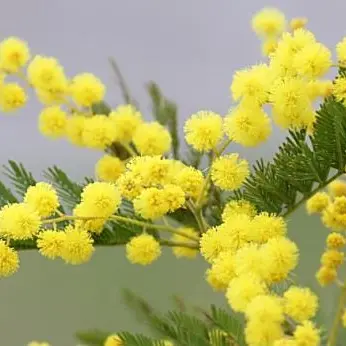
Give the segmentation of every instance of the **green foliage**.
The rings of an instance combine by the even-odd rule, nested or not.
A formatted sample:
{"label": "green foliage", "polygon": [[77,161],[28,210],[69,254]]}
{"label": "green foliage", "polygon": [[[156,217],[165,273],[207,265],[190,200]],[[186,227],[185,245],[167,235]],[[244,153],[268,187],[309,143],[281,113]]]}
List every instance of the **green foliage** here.
{"label": "green foliage", "polygon": [[172,143],[173,157],[178,160],[179,157],[179,142],[178,131],[177,112],[177,108],[176,104],[166,98],[162,93],[158,85],[154,82],[150,82],[147,86],[147,89],[152,101],[153,113],[154,118],[160,123],[168,128],[172,138]]}
{"label": "green foliage", "polygon": [[82,190],[83,186],[72,181],[65,172],[56,166],[54,166],[49,168],[44,172],[44,176],[56,189],[62,202],[70,209],[73,209],[75,205],[80,202],[80,197]]}
{"label": "green foliage", "polygon": [[15,162],[11,160],[8,162],[8,166],[4,165],[4,175],[8,177],[14,188],[17,194],[21,197],[25,195],[27,189],[31,186],[36,184],[36,181],[31,173],[27,171],[23,165],[23,164]]}
{"label": "green foliage", "polygon": [[256,162],[249,177],[245,182],[243,190],[236,193],[233,198],[244,198],[251,202],[260,210],[286,215],[294,211],[299,205],[310,197],[318,190],[324,187],[331,181],[345,172],[346,156],[346,110],[344,106],[332,98],[328,98],[317,113],[313,136],[308,136],[306,131],[290,131],[289,135],[281,146],[271,162],[265,163],[262,159]]}
{"label": "green foliage", "polygon": [[17,198],[15,197],[11,191],[4,183],[0,181],[0,207],[1,207],[9,203],[14,203],[18,202]]}
{"label": "green foliage", "polygon": [[[164,345],[161,340],[171,340],[174,345],[185,346],[193,346],[197,345],[202,346],[245,346],[242,320],[222,309],[212,306],[210,312],[202,311],[202,314],[190,313],[186,312],[185,304],[179,300],[180,309],[169,312],[163,315],[157,312],[151,307],[149,303],[129,290],[124,290],[124,298],[126,305],[135,312],[139,322],[145,322],[152,330],[154,334],[161,342],[150,339],[141,335],[126,333],[117,333],[124,341],[124,345],[142,346],[145,345]],[[90,339],[90,333],[78,333],[77,336],[79,340],[84,342],[88,346],[97,346],[79,337],[81,335],[88,335]]]}

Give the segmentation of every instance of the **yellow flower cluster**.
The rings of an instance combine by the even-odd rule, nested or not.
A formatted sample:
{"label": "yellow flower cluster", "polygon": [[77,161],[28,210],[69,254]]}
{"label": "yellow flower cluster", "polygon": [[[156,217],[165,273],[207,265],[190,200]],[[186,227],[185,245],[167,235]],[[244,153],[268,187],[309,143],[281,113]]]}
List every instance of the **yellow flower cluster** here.
{"label": "yellow flower cluster", "polygon": [[[256,213],[256,209],[244,200],[232,201],[227,204],[223,213],[223,223],[219,226],[210,229],[202,235],[200,242],[200,250],[205,259],[212,264],[207,271],[207,280],[214,289],[224,291],[232,309],[245,314],[247,321],[245,333],[248,344],[253,346],[272,345],[285,345],[286,340],[300,346],[300,340],[304,340],[303,335],[311,333],[316,340],[309,345],[319,346],[319,332],[309,320],[315,316],[318,308],[318,298],[310,289],[297,286],[290,286],[281,297],[276,294],[274,288],[276,284],[288,279],[290,273],[296,266],[298,262],[298,247],[286,237],[287,227],[282,217],[265,213]],[[287,316],[298,324],[292,339],[284,339],[283,322]]]}
{"label": "yellow flower cluster", "polygon": [[325,226],[333,231],[327,236],[326,243],[326,248],[321,257],[321,266],[316,274],[316,277],[319,283],[323,286],[334,283],[337,279],[338,275],[338,270],[344,262],[344,253],[342,250],[346,244],[346,238],[342,233],[346,228],[346,182],[340,179],[341,180],[335,180],[328,185],[327,191],[318,192],[307,201],[306,206],[309,214],[317,213],[321,214],[321,219]]}

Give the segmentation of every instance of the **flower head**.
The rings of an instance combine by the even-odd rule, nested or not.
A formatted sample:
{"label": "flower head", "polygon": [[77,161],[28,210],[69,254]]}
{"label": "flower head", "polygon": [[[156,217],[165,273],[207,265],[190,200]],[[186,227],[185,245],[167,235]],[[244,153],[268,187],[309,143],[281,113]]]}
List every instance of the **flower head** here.
{"label": "flower head", "polygon": [[192,167],[184,167],[176,174],[174,182],[184,190],[186,196],[196,199],[199,197],[202,192],[203,187],[204,183],[204,178],[202,172]]}
{"label": "flower head", "polygon": [[110,118],[114,125],[116,129],[116,133],[117,141],[122,142],[127,142],[131,141],[134,134],[137,128],[142,122],[142,117],[140,112],[136,110],[134,106],[130,105],[120,105],[113,111],[109,115]]}
{"label": "flower head", "polygon": [[330,198],[328,194],[324,192],[318,192],[311,197],[310,197],[306,203],[306,207],[309,214],[317,213],[321,213],[328,206],[330,202]]}
{"label": "flower head", "polygon": [[16,83],[8,83],[1,86],[0,95],[0,109],[4,112],[11,112],[17,110],[25,105],[27,100],[27,96],[24,90],[21,86]]}
{"label": "flower head", "polygon": [[54,259],[61,256],[65,241],[66,233],[61,231],[46,230],[39,233],[37,240],[37,246],[41,254],[47,258]]}
{"label": "flower head", "polygon": [[252,27],[256,34],[262,37],[266,37],[279,36],[283,31],[285,29],[286,21],[285,17],[283,13],[277,9],[273,8],[265,8],[255,14],[252,19]]}
{"label": "flower head", "polygon": [[337,276],[337,272],[335,268],[334,267],[322,266],[318,271],[316,274],[316,278],[319,283],[321,286],[325,286],[332,283],[336,280]]}
{"label": "flower head", "polygon": [[79,146],[83,146],[84,144],[83,134],[87,122],[87,118],[85,116],[77,114],[73,114],[72,117],[67,118],[66,131],[66,135],[68,140],[73,144]]}
{"label": "flower head", "polygon": [[150,123],[143,123],[139,125],[134,133],[133,138],[133,142],[137,149],[141,155],[162,155],[170,149],[171,143],[171,137],[169,132],[162,125],[157,122],[152,122]]}
{"label": "flower head", "polygon": [[334,232],[332,233],[330,233],[327,238],[327,247],[330,249],[338,249],[344,247],[346,243],[346,239],[345,238],[342,234]]}
{"label": "flower head", "polygon": [[105,155],[99,159],[95,167],[95,173],[98,178],[99,179],[106,182],[116,182],[121,175],[125,170],[125,166],[123,162],[118,158],[114,156],[106,154],[107,155]]}
{"label": "flower head", "polygon": [[308,288],[303,288],[295,286],[291,286],[284,294],[284,305],[285,313],[296,321],[301,322],[310,319],[314,317],[317,311],[318,307],[318,297]]}
{"label": "flower head", "polygon": [[51,106],[46,108],[40,113],[39,120],[39,129],[41,133],[48,137],[54,138],[58,138],[63,136],[66,134],[67,116],[65,112],[61,110],[59,106]]}
{"label": "flower head", "polygon": [[113,335],[109,335],[105,341],[103,346],[122,346],[123,344],[122,340],[120,338],[117,334],[111,334]]}
{"label": "flower head", "polygon": [[270,120],[266,113],[260,107],[248,102],[242,103],[231,111],[224,121],[224,130],[228,137],[235,142],[246,147],[255,147],[266,141],[272,132]]}
{"label": "flower head", "polygon": [[61,253],[61,258],[67,263],[74,265],[78,265],[89,261],[94,251],[93,240],[87,232],[74,227],[68,226],[65,231],[65,236],[63,242]]}
{"label": "flower head", "polygon": [[158,258],[161,254],[161,250],[160,245],[156,239],[152,235],[146,234],[142,234],[131,239],[129,243],[127,243],[126,248],[126,255],[129,261],[135,264],[146,265],[150,264]]}
{"label": "flower head", "polygon": [[252,321],[250,320],[247,324],[245,330],[245,334],[248,345],[255,346],[272,346],[274,342],[282,338],[284,334],[283,329],[279,323],[275,322],[269,322],[263,323],[263,321],[257,321],[259,320]]}
{"label": "flower head", "polygon": [[11,248],[2,240],[0,240],[0,277],[6,277],[10,276],[16,272],[18,270],[19,266],[19,258],[18,254],[15,250]]}
{"label": "flower head", "polygon": [[31,206],[32,208],[36,210],[38,214],[42,217],[47,217],[53,214],[59,206],[59,201],[57,193],[53,187],[54,186],[44,182],[40,182],[35,185],[28,188],[26,193],[24,197],[24,202]]}
{"label": "flower head", "polygon": [[245,200],[231,200],[226,204],[222,214],[222,219],[225,223],[229,217],[230,218],[238,214],[244,214],[250,217],[251,218],[255,216],[256,214],[256,210],[254,206],[249,202]]}
{"label": "flower head", "polygon": [[320,344],[320,332],[314,325],[311,321],[305,321],[301,324],[303,325],[298,325],[294,333],[294,338],[296,342],[297,346],[319,346]]}
{"label": "flower head", "polygon": [[92,216],[104,217],[108,217],[112,215],[118,208],[121,202],[121,197],[119,192],[115,185],[111,183],[105,182],[95,182],[87,185],[83,190],[81,196],[82,202],[90,207],[94,211]]}
{"label": "flower head", "polygon": [[105,87],[101,81],[97,77],[90,73],[83,73],[74,77],[70,86],[70,90],[72,97],[77,104],[85,107],[89,107],[98,102],[102,101],[105,93]]}
{"label": "flower head", "polygon": [[342,65],[346,65],[346,37],[344,37],[336,46],[336,50],[338,62]]}
{"label": "flower head", "polygon": [[212,163],[211,172],[211,178],[215,185],[219,187],[224,190],[234,190],[239,188],[242,184],[249,174],[249,166],[247,161],[239,158],[239,154],[230,154],[218,158]]}
{"label": "flower head", "polygon": [[5,70],[11,73],[15,73],[29,61],[30,55],[29,48],[26,42],[16,37],[10,37],[0,42],[0,67]]}
{"label": "flower head", "polygon": [[3,235],[8,236],[13,239],[18,240],[31,239],[38,231],[40,227],[41,223],[39,215],[32,207],[25,203],[14,203],[3,207],[0,211],[0,231]]}
{"label": "flower head", "polygon": [[186,141],[196,150],[201,152],[206,151],[214,150],[222,137],[223,133],[222,128],[222,121],[221,116],[213,112],[209,111],[201,111],[194,114],[186,121],[184,128]]}

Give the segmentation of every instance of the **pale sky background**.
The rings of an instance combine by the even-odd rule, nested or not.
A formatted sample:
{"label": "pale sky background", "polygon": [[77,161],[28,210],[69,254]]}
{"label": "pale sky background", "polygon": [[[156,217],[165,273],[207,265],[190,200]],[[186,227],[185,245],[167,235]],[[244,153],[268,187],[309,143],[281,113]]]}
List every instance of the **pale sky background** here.
{"label": "pale sky background", "polygon": [[[229,87],[234,71],[261,61],[260,42],[251,30],[249,22],[253,13],[267,5],[281,8],[289,18],[296,16],[309,16],[308,26],[320,40],[331,48],[346,34],[345,16],[346,2],[341,0],[322,1],[310,0],[271,1],[199,0],[61,0],[57,1],[39,0],[2,0],[0,16],[1,39],[11,36],[18,36],[28,41],[33,54],[51,55],[58,58],[70,76],[82,72],[91,72],[99,76],[108,87],[107,99],[113,107],[122,101],[107,61],[109,56],[115,57],[146,117],[150,117],[149,101],[144,86],[150,80],[157,82],[167,96],[178,103],[180,118],[185,119],[192,113],[202,109],[210,109],[224,114],[230,106]],[[1,345],[22,346],[32,338],[49,338],[54,346],[73,346],[73,333],[76,329],[97,327],[109,329],[138,327],[120,303],[119,287],[135,287],[157,303],[159,307],[166,307],[169,295],[178,292],[194,303],[208,305],[212,300],[223,302],[223,298],[215,294],[204,284],[202,263],[187,263],[183,266],[167,255],[151,268],[139,268],[128,265],[121,249],[98,250],[91,264],[77,268],[72,268],[47,261],[32,252],[22,255],[22,267],[19,274],[9,280],[0,280],[0,325]],[[20,161],[36,174],[56,163],[74,177],[92,175],[94,163],[101,154],[84,149],[78,149],[63,141],[52,141],[41,136],[37,129],[37,117],[41,107],[33,96],[26,108],[12,116],[0,115],[0,165],[10,159]],[[248,158],[270,157],[284,134],[276,129],[270,141],[257,150],[242,152]]]}

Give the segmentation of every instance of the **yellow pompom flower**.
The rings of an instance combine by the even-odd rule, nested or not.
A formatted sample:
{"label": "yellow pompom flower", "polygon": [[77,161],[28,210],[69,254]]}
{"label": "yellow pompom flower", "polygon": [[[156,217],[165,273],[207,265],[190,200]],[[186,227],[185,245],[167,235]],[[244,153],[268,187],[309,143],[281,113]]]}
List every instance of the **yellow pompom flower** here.
{"label": "yellow pompom flower", "polygon": [[319,346],[320,344],[320,332],[311,321],[305,321],[301,324],[303,325],[298,325],[294,332],[294,337],[297,346]]}
{"label": "yellow pompom flower", "polygon": [[68,82],[67,80],[63,80],[60,82],[60,86],[58,83],[54,88],[44,89],[36,89],[36,95],[39,101],[43,104],[49,106],[51,105],[62,104],[66,103],[66,98],[68,95]]}
{"label": "yellow pompom flower", "polygon": [[328,205],[324,210],[322,214],[322,221],[325,226],[333,230],[340,231],[345,229],[346,227],[346,196],[342,196],[340,197],[336,197],[333,202]]}
{"label": "yellow pompom flower", "polygon": [[169,210],[169,205],[167,200],[165,194],[164,190],[153,187],[149,188],[143,190],[137,198],[133,202],[135,212],[139,215],[146,219],[156,219],[161,217],[165,215]]}
{"label": "yellow pompom flower", "polygon": [[139,196],[140,194],[143,190],[143,181],[140,175],[132,172],[126,172],[121,175],[117,181],[116,184],[121,194],[121,196],[127,199],[132,200]]}
{"label": "yellow pompom flower", "polygon": [[63,242],[61,254],[61,258],[67,263],[74,265],[78,265],[89,261],[94,251],[93,240],[87,232],[83,230],[69,226],[65,230],[65,236]]}
{"label": "yellow pompom flower", "polygon": [[117,141],[122,142],[127,142],[131,141],[134,134],[137,128],[142,122],[142,117],[140,112],[136,110],[136,108],[132,105],[120,105],[113,111],[109,115],[110,118],[114,125],[116,129],[117,135]]}
{"label": "yellow pompom flower", "polygon": [[125,170],[125,166],[123,162],[118,158],[114,156],[106,154],[107,155],[105,155],[99,159],[95,166],[95,174],[97,177],[99,179],[106,182],[116,182],[117,180]]}
{"label": "yellow pompom flower", "polygon": [[292,31],[303,28],[305,27],[308,21],[309,20],[305,17],[294,17],[296,18],[292,18],[289,25]]}
{"label": "yellow pompom flower", "polygon": [[129,243],[126,244],[126,255],[129,261],[134,264],[147,265],[158,259],[161,254],[161,248],[159,243],[152,235],[146,234],[142,234],[131,239]]}
{"label": "yellow pompom flower", "polygon": [[90,148],[103,150],[112,144],[116,139],[116,129],[112,123],[108,116],[102,115],[95,115],[89,118],[86,118],[82,135],[83,139],[82,140],[84,145]]}
{"label": "yellow pompom flower", "polygon": [[335,180],[328,185],[328,189],[331,195],[332,195],[335,197],[346,196],[346,182],[341,180]]}
{"label": "yellow pompom flower", "polygon": [[284,30],[286,25],[286,21],[285,16],[282,12],[277,9],[273,8],[264,8],[255,14],[252,19],[252,27],[256,34],[261,37],[265,37],[279,36]]}
{"label": "yellow pompom flower", "polygon": [[133,136],[133,142],[137,149],[141,155],[162,155],[170,150],[171,144],[171,137],[169,131],[157,122],[152,122],[150,123],[143,123],[138,126]]}
{"label": "yellow pompom flower", "polygon": [[316,314],[318,307],[318,297],[308,288],[304,288],[295,286],[291,286],[283,295],[284,301],[284,309],[285,313],[292,318],[297,322],[302,322],[309,319],[313,318]]}
{"label": "yellow pompom flower", "polygon": [[250,346],[272,346],[275,341],[280,339],[283,337],[284,333],[280,323],[259,321],[249,321],[246,326],[245,331],[246,342]]}
{"label": "yellow pompom flower", "polygon": [[226,297],[232,309],[237,312],[245,312],[248,305],[256,296],[262,295],[267,293],[267,288],[261,280],[256,276],[248,274],[244,274],[231,280],[228,288],[226,293]]}
{"label": "yellow pompom flower", "polygon": [[73,144],[77,146],[84,146],[84,142],[83,138],[84,130],[86,125],[87,119],[84,115],[73,114],[72,116],[67,119],[66,130],[66,135],[68,140]]}
{"label": "yellow pompom flower", "polygon": [[186,142],[191,145],[194,149],[198,151],[205,152],[215,149],[217,145],[221,139],[223,134],[222,127],[222,121],[221,116],[211,111],[199,111],[191,116],[185,123],[184,128]]}
{"label": "yellow pompom flower", "polygon": [[234,257],[234,269],[237,275],[249,274],[253,274],[261,278],[263,275],[263,270],[264,272],[262,253],[259,248],[257,244],[249,244],[245,245],[239,249],[236,253]]}
{"label": "yellow pompom flower", "polygon": [[334,250],[326,250],[328,251],[324,252],[321,258],[321,263],[324,267],[325,266],[337,269],[338,267],[344,263],[344,253],[340,251]]}
{"label": "yellow pompom flower", "polygon": [[73,99],[79,106],[89,107],[96,103],[101,101],[104,97],[105,93],[105,87],[103,83],[97,77],[90,73],[83,73],[75,76],[72,80],[70,87],[70,92]]}
{"label": "yellow pompom flower", "polygon": [[239,154],[231,154],[229,155],[221,156],[213,161],[211,169],[211,178],[214,184],[224,190],[234,190],[239,188],[243,183],[249,174],[249,165],[247,161],[239,158]]}
{"label": "yellow pompom flower", "polygon": [[233,141],[246,147],[254,147],[259,145],[268,139],[272,131],[270,120],[266,113],[260,107],[248,102],[242,103],[232,110],[228,116],[224,120],[224,129],[227,136]]}
{"label": "yellow pompom flower", "polygon": [[48,137],[54,138],[58,138],[63,136],[66,134],[67,116],[65,112],[61,110],[59,106],[53,106],[45,108],[40,114],[39,117],[39,129],[42,134]]}
{"label": "yellow pompom flower", "polygon": [[262,105],[268,101],[269,93],[271,86],[271,72],[268,66],[263,64],[253,66],[249,69],[246,69],[238,71],[234,74],[232,83],[230,87],[230,91],[232,95],[232,98],[236,101],[243,100]]}
{"label": "yellow pompom flower", "polygon": [[258,243],[265,243],[272,238],[281,236],[285,236],[287,232],[287,225],[285,221],[282,217],[271,214],[263,212],[254,217],[252,222],[253,234],[253,240]]}
{"label": "yellow pompom flower", "polygon": [[16,37],[10,37],[0,42],[0,65],[1,69],[11,73],[15,73],[29,61],[30,55],[29,48],[26,42]]}
{"label": "yellow pompom flower", "polygon": [[276,82],[273,87],[271,95],[271,102],[273,109],[273,117],[276,124],[285,129],[293,128],[294,129],[298,129],[306,127],[315,121],[315,117],[310,98],[307,92],[306,82],[299,78],[286,78]]}
{"label": "yellow pompom flower", "polygon": [[328,194],[324,192],[318,192],[315,194],[310,198],[308,200],[306,203],[306,207],[308,214],[321,213],[328,206],[330,202],[330,198]]}
{"label": "yellow pompom flower", "polygon": [[224,251],[219,254],[212,264],[212,267],[208,270],[207,275],[207,279],[213,278],[213,277],[217,278],[217,284],[216,288],[213,284],[213,281],[210,281],[211,286],[217,290],[224,291],[227,289],[231,280],[237,276],[234,269],[234,251]]}
{"label": "yellow pompom flower", "polygon": [[[199,251],[196,249],[179,246],[176,246],[172,248],[172,250],[173,254],[178,258],[184,257],[187,258],[195,258]],[[182,235],[178,234],[173,234],[171,238],[172,242],[182,243],[186,243],[190,244],[191,243],[190,239],[187,238]],[[178,229],[181,232],[191,237],[196,237],[194,238],[198,239],[198,234],[195,229],[187,227],[183,227]]]}
{"label": "yellow pompom flower", "polygon": [[187,197],[190,197],[196,199],[200,196],[204,185],[204,178],[202,172],[198,170],[193,167],[184,167],[177,173],[175,179],[175,183],[183,189]]}
{"label": "yellow pompom flower", "polygon": [[51,215],[56,211],[59,206],[59,201],[57,193],[53,187],[54,186],[44,182],[40,182],[35,185],[28,188],[24,197],[24,202],[30,205],[32,208],[36,210],[38,214],[42,217],[47,217]]}
{"label": "yellow pompom flower", "polygon": [[87,205],[94,210],[93,216],[106,217],[110,216],[116,212],[121,202],[121,197],[119,192],[115,185],[111,183],[105,182],[93,182],[84,187],[81,195],[82,203]]}
{"label": "yellow pompom flower", "polygon": [[282,303],[281,298],[271,295],[258,295],[249,303],[246,309],[245,314],[248,320],[252,322],[255,321],[260,323],[264,321],[271,323],[279,323],[283,322],[284,318],[284,311]]}
{"label": "yellow pompom flower", "polygon": [[64,73],[64,69],[55,58],[37,55],[30,63],[27,70],[27,74],[29,82],[36,88],[41,90],[48,91],[57,91],[62,92],[66,91],[68,82]]}
{"label": "yellow pompom flower", "polygon": [[50,259],[54,259],[61,256],[63,248],[65,243],[65,239],[66,235],[65,232],[49,230],[39,232],[37,239],[37,246],[39,250],[40,254]]}
{"label": "yellow pompom flower", "polygon": [[227,247],[225,243],[225,239],[227,236],[224,232],[220,232],[217,227],[213,227],[206,232],[202,234],[200,241],[200,251],[203,257],[210,263],[214,261],[219,255],[222,251],[226,251]]}
{"label": "yellow pompom flower", "polygon": [[344,236],[339,233],[334,232],[328,235],[326,243],[327,243],[327,247],[330,249],[339,249],[345,246],[346,242],[346,240]]}
{"label": "yellow pompom flower", "polygon": [[226,204],[222,214],[222,219],[225,223],[229,218],[236,216],[234,215],[243,214],[244,214],[252,218],[256,215],[256,208],[249,202],[245,200],[231,200]]}
{"label": "yellow pompom flower", "polygon": [[344,37],[336,46],[336,48],[337,58],[340,65],[346,65],[346,37]]}
{"label": "yellow pompom flower", "polygon": [[263,257],[263,267],[267,269],[264,272],[265,280],[271,283],[278,282],[286,278],[289,273],[295,268],[298,262],[299,253],[296,244],[287,238],[283,237],[270,238],[267,243],[263,245],[263,248],[261,249]]}
{"label": "yellow pompom flower", "polygon": [[346,103],[346,78],[340,76],[336,78],[333,85],[333,94],[335,97],[337,101],[343,102],[344,106]]}
{"label": "yellow pompom flower", "polygon": [[227,219],[227,221],[222,224],[218,227],[219,232],[224,235],[224,245],[226,249],[230,249],[235,251],[252,241],[253,237],[251,223],[252,221],[250,217],[244,214],[240,214]]}
{"label": "yellow pompom flower", "polygon": [[327,73],[330,68],[332,64],[331,53],[329,49],[321,43],[316,42],[306,46],[300,51],[295,55],[293,63],[296,70],[300,75],[305,76],[309,78],[313,78],[320,77]]}
{"label": "yellow pompom flower", "polygon": [[[100,215],[96,211],[93,205],[87,204],[82,202],[82,203],[77,204],[73,210],[73,216],[76,216],[77,218],[74,223],[76,228],[80,229],[94,233],[99,234],[103,231],[107,218],[100,218]],[[77,219],[81,217],[83,219]]]}
{"label": "yellow pompom flower", "polygon": [[0,89],[0,109],[4,112],[9,112],[14,111],[22,107],[26,104],[27,100],[27,96],[24,90],[21,86],[16,83],[9,83],[2,85]]}
{"label": "yellow pompom flower", "polygon": [[0,240],[0,277],[7,277],[12,275],[18,270],[19,266],[19,258],[18,254],[15,250],[11,248],[2,240]]}
{"label": "yellow pompom flower", "polygon": [[334,282],[337,277],[337,272],[335,269],[335,268],[324,266],[322,266],[318,271],[316,274],[316,278],[319,283],[321,286],[325,286]]}
{"label": "yellow pompom flower", "polygon": [[143,180],[143,184],[148,185],[146,186],[154,185],[154,186],[158,184],[161,185],[171,182],[173,178],[172,173],[172,160],[164,159],[160,156],[144,156],[142,157],[136,157],[129,162],[128,167],[133,173],[137,173],[141,176]]}
{"label": "yellow pompom flower", "polygon": [[176,185],[170,184],[168,184],[163,187],[163,192],[164,198],[166,202],[168,205],[168,210],[169,212],[173,212],[180,208],[184,206],[185,202],[185,194],[182,188]]}
{"label": "yellow pompom flower", "polygon": [[14,204],[7,205],[0,210],[0,233],[5,236],[7,236],[15,240],[20,240],[31,239],[39,230],[41,223],[39,215],[32,207],[25,203],[12,203]]}
{"label": "yellow pompom flower", "polygon": [[302,322],[309,319],[313,318],[316,314],[318,307],[318,299],[316,295],[308,288],[304,288],[295,286],[291,286],[283,295],[284,301],[285,313],[292,318],[297,322]]}
{"label": "yellow pompom flower", "polygon": [[122,340],[120,338],[117,334],[113,334],[108,336],[104,343],[104,346],[122,346],[123,344]]}

